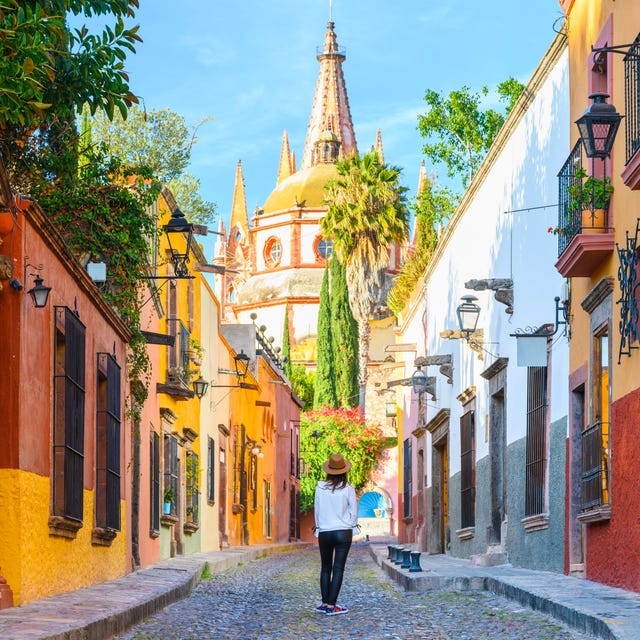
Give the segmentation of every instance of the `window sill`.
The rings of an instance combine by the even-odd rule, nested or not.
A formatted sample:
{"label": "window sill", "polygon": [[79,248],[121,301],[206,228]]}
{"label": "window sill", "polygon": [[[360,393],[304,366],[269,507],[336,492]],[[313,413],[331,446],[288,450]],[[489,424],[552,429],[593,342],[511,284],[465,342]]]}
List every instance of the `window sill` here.
{"label": "window sill", "polygon": [[160,537],[160,531],[159,531],[152,529],[149,532],[149,537],[152,539],[156,539]]}
{"label": "window sill", "polygon": [[608,521],[611,519],[611,508],[609,504],[605,504],[582,512],[577,516],[578,521],[585,523]]}
{"label": "window sill", "polygon": [[413,518],[412,516],[409,516],[402,518],[403,523],[408,524],[414,523],[413,522]]}
{"label": "window sill", "polygon": [[107,547],[110,546],[117,535],[117,531],[112,529],[108,529],[97,527],[92,530],[92,544],[98,546],[103,546]]}
{"label": "window sill", "polygon": [[61,516],[50,516],[48,522],[50,535],[70,539],[75,539],[77,535],[78,530],[82,528],[83,524],[84,523]]}
{"label": "window sill", "polygon": [[468,527],[456,530],[455,532],[457,537],[462,541],[473,539],[475,535],[475,526],[471,527]]}
{"label": "window sill", "polygon": [[161,525],[168,527],[170,527],[178,523],[178,517],[173,515],[167,514],[163,514],[160,518]]}
{"label": "window sill", "polygon": [[183,526],[183,530],[185,534],[189,535],[194,533],[198,531],[199,529],[199,524],[192,522],[186,522]]}
{"label": "window sill", "polygon": [[524,527],[526,533],[529,533],[537,531],[544,530],[549,528],[549,513],[543,513],[523,518],[521,521]]}

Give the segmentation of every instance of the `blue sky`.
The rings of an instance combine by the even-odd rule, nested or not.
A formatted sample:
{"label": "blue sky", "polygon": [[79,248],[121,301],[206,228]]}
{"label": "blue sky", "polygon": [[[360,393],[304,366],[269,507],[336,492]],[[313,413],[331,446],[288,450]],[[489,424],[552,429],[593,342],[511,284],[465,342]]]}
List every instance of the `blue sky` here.
{"label": "blue sky", "polygon": [[[291,147],[300,162],[319,68],[315,49],[322,45],[329,14],[329,0],[249,0],[223,3],[216,0],[143,0],[136,18],[143,41],[127,61],[132,91],[143,98],[147,109],[169,108],[183,115],[190,126],[206,116],[215,117],[200,128],[189,171],[201,180],[203,197],[217,202],[219,214],[226,223],[230,211],[236,162],[242,160],[249,212],[264,201],[275,186],[283,129],[287,129]],[[364,152],[374,144],[377,127],[381,128],[386,162],[403,167],[403,183],[415,194],[424,143],[416,129],[418,113],[425,111],[424,94],[427,87],[443,93],[467,85],[475,89],[485,85],[493,87],[511,75],[526,83],[555,35],[553,26],[562,15],[557,0],[518,1],[508,0],[403,0],[394,3],[383,0],[333,0],[333,18],[339,45],[346,49],[347,58],[343,66],[359,150]],[[445,179],[445,168],[427,167]]]}

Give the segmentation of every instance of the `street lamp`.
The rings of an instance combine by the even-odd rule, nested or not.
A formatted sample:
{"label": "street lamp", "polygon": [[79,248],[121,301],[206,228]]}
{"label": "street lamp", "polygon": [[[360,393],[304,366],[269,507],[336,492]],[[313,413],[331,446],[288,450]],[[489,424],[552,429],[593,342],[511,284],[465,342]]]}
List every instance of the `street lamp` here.
{"label": "street lamp", "polygon": [[470,336],[470,335],[476,331],[477,324],[480,311],[480,307],[475,302],[477,298],[471,295],[467,295],[460,298],[464,301],[458,306],[456,310],[460,331],[464,333],[468,341]]}
{"label": "street lamp", "polygon": [[205,395],[208,389],[209,383],[200,375],[198,379],[193,382],[193,386],[195,395],[200,399]]}
{"label": "street lamp", "polygon": [[426,391],[427,387],[427,377],[426,373],[422,369],[420,364],[417,368],[413,374],[411,378],[411,382],[413,389],[414,393],[418,394],[419,396]]}
{"label": "street lamp", "polygon": [[[179,278],[186,278],[189,274],[187,264],[189,261],[189,257],[191,246],[194,226],[186,220],[185,216],[179,209],[175,209],[171,215],[169,223],[163,227],[168,240],[170,253],[175,275]],[[178,250],[177,235],[184,237],[185,247],[184,251]]]}
{"label": "street lamp", "polygon": [[31,296],[35,307],[38,308],[42,308],[46,306],[51,288],[43,285],[43,280],[39,274],[35,274],[34,280],[35,284],[33,288],[28,291],[29,295]]}
{"label": "street lamp", "polygon": [[605,93],[593,93],[588,97],[594,101],[576,122],[584,149],[587,157],[592,158],[608,158],[611,152],[620,122],[624,116],[617,112],[615,106],[605,102],[609,95]]}
{"label": "street lamp", "polygon": [[241,349],[240,353],[239,353],[234,356],[235,368],[236,376],[238,377],[238,381],[240,382],[240,378],[244,378],[247,373],[250,360],[249,356]]}

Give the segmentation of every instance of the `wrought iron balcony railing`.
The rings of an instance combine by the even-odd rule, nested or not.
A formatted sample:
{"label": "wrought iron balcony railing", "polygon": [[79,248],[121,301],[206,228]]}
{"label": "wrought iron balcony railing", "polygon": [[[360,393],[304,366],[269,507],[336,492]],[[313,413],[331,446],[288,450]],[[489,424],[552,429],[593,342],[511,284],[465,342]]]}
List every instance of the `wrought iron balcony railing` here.
{"label": "wrought iron balcony railing", "polygon": [[571,211],[569,189],[573,186],[578,185],[581,181],[580,175],[582,167],[582,144],[578,141],[558,174],[558,225],[556,229],[558,237],[558,256],[562,254],[573,238],[581,232],[582,227],[581,212]]}
{"label": "wrought iron balcony railing", "polygon": [[626,162],[628,163],[635,154],[640,148],[640,33],[624,58],[625,98],[625,113],[626,117],[625,121],[626,135]]}

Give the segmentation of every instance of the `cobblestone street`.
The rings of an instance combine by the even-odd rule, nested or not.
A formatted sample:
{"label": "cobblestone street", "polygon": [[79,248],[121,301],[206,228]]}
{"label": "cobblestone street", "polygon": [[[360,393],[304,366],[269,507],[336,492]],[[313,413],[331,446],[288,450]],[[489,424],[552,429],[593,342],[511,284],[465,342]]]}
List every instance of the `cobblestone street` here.
{"label": "cobblestone street", "polygon": [[118,638],[122,640],[335,640],[349,638],[372,640],[410,640],[419,639],[448,640],[537,640],[584,640],[589,637],[568,629],[553,619],[526,609],[518,604],[485,592],[469,594],[445,593],[406,593],[385,575],[372,559],[365,544],[357,544],[352,547],[338,604],[349,607],[349,614],[329,617],[314,611],[319,601],[319,556],[316,547],[269,556],[210,576],[202,581],[189,597],[170,606]]}

